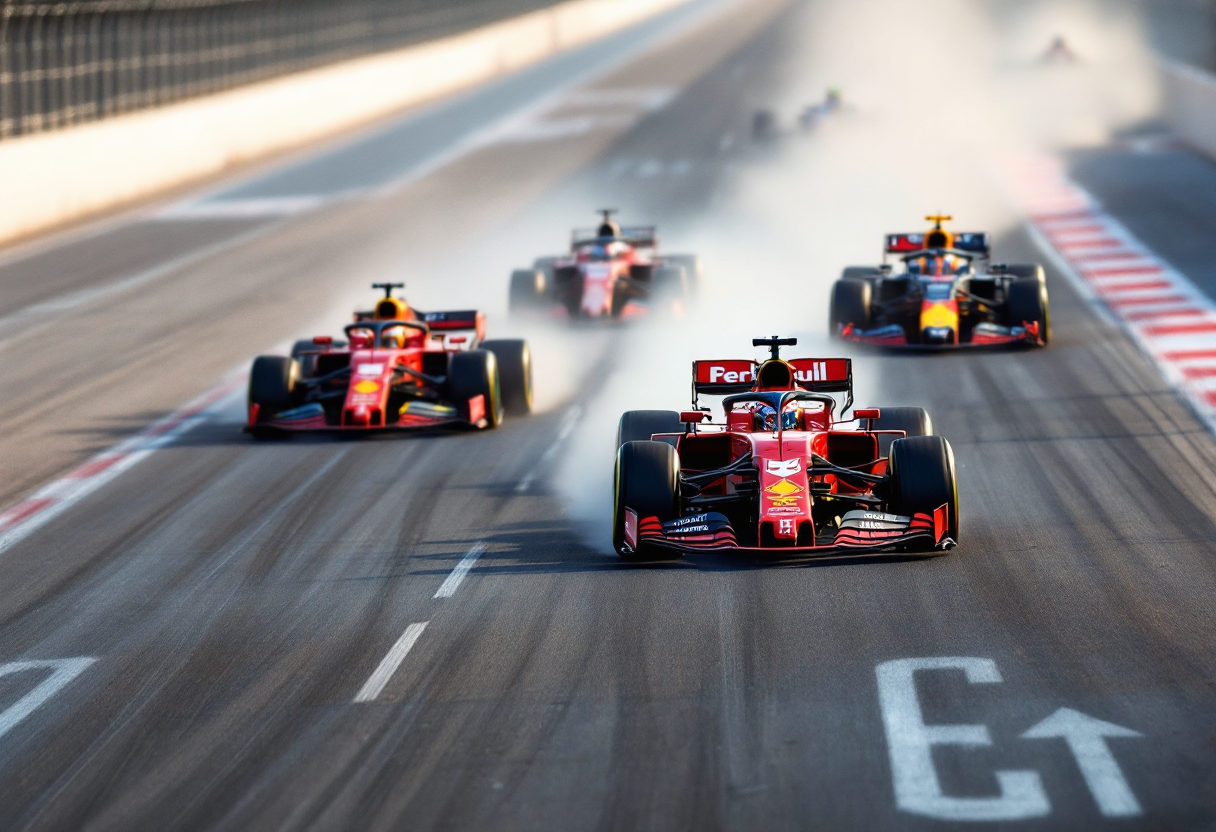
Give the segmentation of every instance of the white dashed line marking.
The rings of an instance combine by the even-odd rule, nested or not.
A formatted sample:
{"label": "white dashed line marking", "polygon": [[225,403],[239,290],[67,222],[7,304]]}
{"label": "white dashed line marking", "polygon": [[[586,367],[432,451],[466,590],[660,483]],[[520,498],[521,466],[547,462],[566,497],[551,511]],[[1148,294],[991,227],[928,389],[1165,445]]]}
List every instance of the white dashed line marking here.
{"label": "white dashed line marking", "polygon": [[389,651],[356,695],[353,701],[359,703],[374,701],[381,693],[425,629],[429,622],[411,623]]}
{"label": "white dashed line marking", "polygon": [[447,598],[453,596],[469,571],[485,549],[485,545],[482,541],[474,544],[441,585],[433,597],[438,598]]}

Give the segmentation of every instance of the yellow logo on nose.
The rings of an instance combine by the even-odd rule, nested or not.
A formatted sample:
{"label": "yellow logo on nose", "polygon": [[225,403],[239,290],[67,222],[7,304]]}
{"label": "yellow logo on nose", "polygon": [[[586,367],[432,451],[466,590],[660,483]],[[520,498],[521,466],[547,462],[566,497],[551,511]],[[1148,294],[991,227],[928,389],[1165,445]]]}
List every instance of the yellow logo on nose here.
{"label": "yellow logo on nose", "polygon": [[356,393],[365,394],[374,393],[380,390],[380,385],[377,381],[365,380],[355,384],[353,389]]}
{"label": "yellow logo on nose", "polygon": [[957,327],[958,319],[957,312],[951,309],[947,303],[939,303],[925,306],[922,311],[920,324],[922,328],[948,328],[953,329]]}
{"label": "yellow logo on nose", "polygon": [[803,490],[802,488],[791,482],[787,479],[783,479],[768,487],[766,490],[780,497],[787,497]]}

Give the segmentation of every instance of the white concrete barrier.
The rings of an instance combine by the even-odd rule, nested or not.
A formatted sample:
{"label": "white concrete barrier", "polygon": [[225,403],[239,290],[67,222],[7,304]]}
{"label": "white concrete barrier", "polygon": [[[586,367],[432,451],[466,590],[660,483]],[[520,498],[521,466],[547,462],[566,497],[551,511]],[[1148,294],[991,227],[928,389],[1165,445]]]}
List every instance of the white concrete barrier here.
{"label": "white concrete barrier", "polygon": [[148,110],[63,130],[0,142],[0,243],[218,173],[229,166],[310,142],[424,101],[448,94],[580,45],[681,4],[689,0],[570,0],[555,6],[439,40],[335,64],[156,109]]}
{"label": "white concrete barrier", "polygon": [[1216,75],[1194,67],[1172,62],[1161,61],[1161,71],[1165,116],[1170,127],[1184,142],[1216,159]]}

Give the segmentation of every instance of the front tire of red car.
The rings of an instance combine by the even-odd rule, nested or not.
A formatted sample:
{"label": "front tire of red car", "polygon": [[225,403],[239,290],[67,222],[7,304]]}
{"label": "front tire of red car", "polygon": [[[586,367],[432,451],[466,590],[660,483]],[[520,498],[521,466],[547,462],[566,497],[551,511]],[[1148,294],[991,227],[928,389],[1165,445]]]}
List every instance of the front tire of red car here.
{"label": "front tire of red car", "polygon": [[482,396],[484,405],[484,429],[492,429],[501,424],[504,415],[498,366],[495,354],[489,350],[477,349],[453,354],[449,367],[448,391],[452,404],[456,406],[463,419],[473,422],[469,404],[471,399]]}
{"label": "front tire of red car", "polygon": [[614,485],[613,549],[623,560],[631,562],[678,559],[678,553],[648,551],[644,545],[631,552],[627,543],[625,529],[626,509],[633,509],[639,521],[649,517],[657,517],[661,522],[675,519],[678,515],[678,497],[680,462],[675,448],[664,442],[646,440],[627,442],[620,447],[616,463]]}
{"label": "front tire of red car", "polygon": [[275,435],[274,430],[258,426],[270,420],[277,414],[290,409],[296,405],[297,382],[300,376],[299,362],[292,358],[280,356],[258,356],[251,367],[247,399],[250,413],[257,404],[257,423],[250,426],[251,431],[257,439]]}
{"label": "front tire of red car", "polygon": [[521,339],[499,339],[483,341],[480,347],[495,354],[498,370],[502,402],[506,414],[513,416],[526,416],[531,412],[533,401],[533,373],[530,349],[526,341]]}
{"label": "front tire of red car", "polygon": [[[945,533],[957,546],[959,539],[959,519],[957,483],[954,456],[950,445],[945,438],[938,436],[921,436],[897,440],[892,443],[889,454],[888,508],[892,513],[910,517],[918,513],[926,514],[932,517],[935,510],[943,505],[947,506],[947,527]],[[914,547],[914,551],[933,551],[933,545]]]}

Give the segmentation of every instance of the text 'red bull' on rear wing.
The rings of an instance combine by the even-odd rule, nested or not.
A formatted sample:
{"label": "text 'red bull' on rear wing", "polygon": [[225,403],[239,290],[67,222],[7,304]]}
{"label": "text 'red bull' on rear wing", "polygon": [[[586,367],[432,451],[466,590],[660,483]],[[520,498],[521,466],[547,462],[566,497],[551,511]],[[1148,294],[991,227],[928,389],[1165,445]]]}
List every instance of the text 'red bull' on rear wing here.
{"label": "text 'red bull' on rear wing", "polygon": [[[926,245],[925,240],[926,235],[922,233],[906,233],[904,234],[887,234],[885,240],[885,254],[904,254],[913,253],[924,250]],[[953,232],[952,250],[979,255],[988,258],[990,249],[988,235],[980,232]]]}
{"label": "text 'red bull' on rear wing", "polygon": [[[724,360],[702,360],[693,362],[693,402],[695,407],[699,395],[728,395],[745,392],[752,389],[758,364],[754,361],[745,359],[728,359]],[[851,358],[795,358],[788,362],[794,369],[798,387],[814,392],[829,393],[845,393],[847,397],[844,411],[850,408],[853,401],[853,383]]]}

